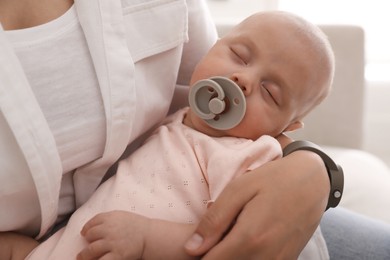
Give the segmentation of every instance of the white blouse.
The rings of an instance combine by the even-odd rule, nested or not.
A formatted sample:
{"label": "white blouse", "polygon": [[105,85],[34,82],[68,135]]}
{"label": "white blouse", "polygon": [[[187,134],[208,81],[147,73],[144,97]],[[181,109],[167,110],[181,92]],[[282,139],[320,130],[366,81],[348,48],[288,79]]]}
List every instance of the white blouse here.
{"label": "white blouse", "polygon": [[[87,200],[98,184],[110,165],[116,161],[131,142],[161,121],[167,114],[176,83],[187,83],[195,64],[216,40],[216,33],[208,13],[204,11],[205,2],[197,0],[76,0],[74,6],[62,16],[52,22],[26,30],[6,32],[0,30],[0,63],[8,65],[0,70],[0,140],[1,144],[0,153],[2,172],[0,179],[0,230],[14,229],[29,234],[44,235],[61,214],[69,213]],[[181,63],[182,58],[187,62]]]}
{"label": "white blouse", "polygon": [[11,31],[6,31],[6,35],[14,47],[15,53],[20,62],[34,94],[53,134],[61,160],[63,172],[69,172],[86,163],[95,160],[103,155],[105,140],[105,118],[103,104],[98,82],[85,37],[77,18],[76,10],[73,5],[63,16],[44,25],[26,29]]}
{"label": "white blouse", "polygon": [[[74,191],[71,171],[102,156],[105,143],[105,117],[103,103],[94,68],[83,31],[77,18],[77,13],[73,5],[64,15],[46,24],[22,30],[6,31],[6,35],[12,44],[34,94],[52,132],[61,161],[62,169],[64,176],[61,183],[58,211],[59,221],[75,209]],[[38,196],[31,196],[31,200],[35,199],[29,212],[39,217]],[[21,170],[14,174],[22,174]],[[34,226],[29,223],[25,227]]]}

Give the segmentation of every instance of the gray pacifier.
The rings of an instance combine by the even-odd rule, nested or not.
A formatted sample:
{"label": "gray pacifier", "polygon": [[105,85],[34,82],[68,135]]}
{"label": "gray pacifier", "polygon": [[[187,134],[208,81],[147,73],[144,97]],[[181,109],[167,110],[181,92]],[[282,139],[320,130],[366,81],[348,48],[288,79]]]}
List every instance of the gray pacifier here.
{"label": "gray pacifier", "polygon": [[189,104],[192,110],[209,125],[215,129],[224,130],[231,129],[240,123],[244,116],[246,109],[246,102],[244,94],[238,85],[233,81],[224,77],[211,77],[213,78],[198,81],[190,88],[189,99]]}

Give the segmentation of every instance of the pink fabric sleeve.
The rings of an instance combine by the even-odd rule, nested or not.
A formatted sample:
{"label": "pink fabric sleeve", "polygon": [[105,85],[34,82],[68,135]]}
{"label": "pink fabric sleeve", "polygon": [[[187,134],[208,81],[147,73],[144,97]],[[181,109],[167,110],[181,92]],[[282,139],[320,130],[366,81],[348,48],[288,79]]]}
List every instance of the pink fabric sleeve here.
{"label": "pink fabric sleeve", "polygon": [[[215,200],[225,187],[233,178],[259,167],[267,162],[280,158],[282,154],[281,148],[276,139],[269,136],[263,136],[255,141],[243,139],[234,139],[230,138],[218,146],[218,142],[213,145],[202,145],[203,151],[198,152],[198,156],[206,158],[207,162],[204,166],[205,168],[206,178],[208,182],[211,200]],[[199,153],[205,153],[200,155]]]}

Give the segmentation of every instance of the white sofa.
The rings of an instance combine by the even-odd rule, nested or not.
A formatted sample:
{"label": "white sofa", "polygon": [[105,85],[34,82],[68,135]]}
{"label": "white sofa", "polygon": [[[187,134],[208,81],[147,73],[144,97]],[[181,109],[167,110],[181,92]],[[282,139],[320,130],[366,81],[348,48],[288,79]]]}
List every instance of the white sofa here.
{"label": "white sofa", "polygon": [[[385,163],[375,156],[362,150],[364,129],[364,111],[365,90],[364,67],[365,63],[364,40],[364,32],[360,27],[341,25],[319,25],[328,37],[335,53],[336,61],[336,72],[332,92],[329,97],[304,120],[305,128],[290,135],[295,139],[310,140],[322,146],[327,153],[344,169],[345,179],[344,194],[339,206],[341,206],[363,214],[377,218],[390,223],[390,171]],[[216,22],[219,35],[223,35],[230,29],[233,24]]]}

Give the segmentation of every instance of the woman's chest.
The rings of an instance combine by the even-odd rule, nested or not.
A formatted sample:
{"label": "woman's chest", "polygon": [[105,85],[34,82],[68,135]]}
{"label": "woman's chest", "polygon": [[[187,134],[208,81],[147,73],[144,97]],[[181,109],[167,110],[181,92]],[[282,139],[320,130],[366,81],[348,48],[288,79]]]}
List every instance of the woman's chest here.
{"label": "woman's chest", "polygon": [[36,26],[47,23],[59,17],[67,11],[73,4],[73,0],[27,0],[23,1],[7,0],[2,0],[0,3],[0,22],[4,30],[14,30],[28,28]]}

